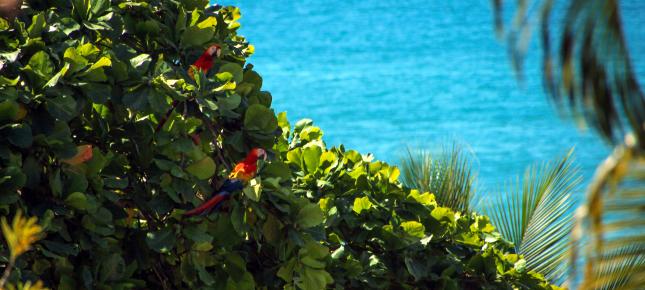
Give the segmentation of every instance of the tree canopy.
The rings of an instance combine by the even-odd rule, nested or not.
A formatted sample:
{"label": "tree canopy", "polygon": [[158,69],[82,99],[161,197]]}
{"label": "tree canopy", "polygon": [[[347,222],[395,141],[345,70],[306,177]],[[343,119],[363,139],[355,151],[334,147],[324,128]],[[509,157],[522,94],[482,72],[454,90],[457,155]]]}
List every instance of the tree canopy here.
{"label": "tree canopy", "polygon": [[[58,289],[276,289],[371,288],[392,289],[556,289],[540,275],[525,269],[526,260],[513,253],[513,245],[502,239],[484,215],[456,212],[437,203],[433,194],[401,186],[397,168],[341,146],[328,149],[323,141],[323,132],[308,119],[290,125],[285,113],[276,114],[271,107],[272,95],[262,89],[262,78],[246,60],[255,49],[238,33],[240,12],[236,7],[208,6],[208,0],[121,1],[117,0],[29,0],[15,19],[0,19],[0,213],[5,217],[20,211],[39,218],[45,237],[17,260],[10,282],[43,280],[46,286]],[[186,218],[181,214],[206,200],[225,179],[232,165],[254,147],[266,148],[274,156],[261,164],[259,175],[219,210],[209,215]],[[222,46],[223,54],[208,74],[196,73],[194,80],[186,74],[193,61],[213,42]],[[79,164],[67,162],[80,148],[91,148],[91,159]],[[2,245],[0,262],[5,262],[8,249]]]}

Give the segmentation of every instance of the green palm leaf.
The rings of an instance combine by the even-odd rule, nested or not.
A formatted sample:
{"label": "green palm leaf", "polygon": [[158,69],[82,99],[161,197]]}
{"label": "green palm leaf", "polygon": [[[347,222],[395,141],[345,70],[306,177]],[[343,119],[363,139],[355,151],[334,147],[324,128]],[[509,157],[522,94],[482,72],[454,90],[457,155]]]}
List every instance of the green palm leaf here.
{"label": "green palm leaf", "polygon": [[573,226],[572,213],[574,202],[572,195],[581,181],[578,168],[572,165],[571,158],[572,150],[566,155],[558,160],[528,168],[522,181],[517,181],[510,183],[505,191],[494,198],[485,199],[484,212],[490,216],[492,222],[504,237],[514,243],[517,253],[524,255],[528,268],[543,274],[553,282],[562,282],[566,273],[569,249],[569,235]]}
{"label": "green palm leaf", "polygon": [[[615,145],[621,143],[627,127],[631,128],[641,146],[645,146],[645,96],[639,85],[632,65],[623,30],[618,0],[569,0],[564,17],[556,20],[563,25],[555,30],[562,32],[557,43],[551,32],[553,0],[542,0],[534,1],[518,0],[513,24],[507,33],[513,63],[516,71],[521,72],[524,57],[530,37],[531,25],[535,20],[539,20],[543,50],[543,71],[545,87],[559,108],[568,108],[575,116],[580,116],[603,136]],[[503,35],[502,0],[494,0],[495,20],[499,35]]]}
{"label": "green palm leaf", "polygon": [[424,192],[430,192],[434,194],[439,204],[453,209],[459,211],[468,211],[470,206],[470,202],[474,192],[474,177],[470,160],[459,145],[454,144],[451,149],[444,149],[443,153],[438,156],[435,156],[429,152],[424,150],[416,150],[408,149],[406,157],[402,158],[401,162],[402,174],[402,181],[405,186],[418,189]]}
{"label": "green palm leaf", "polygon": [[574,239],[576,248],[582,248],[584,252],[585,263],[583,272],[584,276],[580,289],[637,289],[645,284],[645,225],[645,162],[645,158],[642,152],[632,141],[632,145],[618,147],[606,161],[599,168],[589,191],[588,203],[578,209],[578,217]]}

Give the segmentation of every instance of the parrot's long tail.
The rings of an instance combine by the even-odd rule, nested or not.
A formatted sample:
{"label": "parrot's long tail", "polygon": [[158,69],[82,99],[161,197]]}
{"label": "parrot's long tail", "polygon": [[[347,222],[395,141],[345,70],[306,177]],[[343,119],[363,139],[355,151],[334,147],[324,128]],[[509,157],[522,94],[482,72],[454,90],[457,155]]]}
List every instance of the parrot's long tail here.
{"label": "parrot's long tail", "polygon": [[211,198],[199,206],[195,208],[184,213],[184,216],[193,216],[207,213],[214,209],[216,209],[220,207],[223,201],[230,197],[230,193],[226,191],[220,191]]}

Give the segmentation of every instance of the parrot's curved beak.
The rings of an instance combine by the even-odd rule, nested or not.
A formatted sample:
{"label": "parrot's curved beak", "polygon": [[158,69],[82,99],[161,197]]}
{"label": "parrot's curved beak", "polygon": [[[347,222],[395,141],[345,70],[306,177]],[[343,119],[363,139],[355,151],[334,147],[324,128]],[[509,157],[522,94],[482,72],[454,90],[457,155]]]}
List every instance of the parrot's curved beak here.
{"label": "parrot's curved beak", "polygon": [[262,160],[266,161],[268,156],[267,157],[267,152],[263,149],[258,149],[258,158],[262,158]]}
{"label": "parrot's curved beak", "polygon": [[219,58],[221,55],[221,53],[222,51],[220,46],[216,44],[213,44],[208,48],[207,52],[211,57],[215,57]]}

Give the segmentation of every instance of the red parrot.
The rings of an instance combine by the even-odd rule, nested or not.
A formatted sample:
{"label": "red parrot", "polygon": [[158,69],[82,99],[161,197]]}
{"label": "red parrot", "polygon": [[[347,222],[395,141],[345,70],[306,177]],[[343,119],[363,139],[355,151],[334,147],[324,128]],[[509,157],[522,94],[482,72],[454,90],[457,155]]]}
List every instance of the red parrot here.
{"label": "red parrot", "polygon": [[[206,74],[210,68],[211,69],[213,65],[214,58],[219,58],[221,54],[221,48],[218,44],[213,44],[207,48],[204,52],[192,65]],[[194,80],[194,68],[190,67],[188,71],[188,75]]]}
{"label": "red parrot", "polygon": [[185,216],[193,216],[208,212],[212,209],[220,205],[222,201],[228,198],[231,193],[243,189],[245,181],[246,183],[255,176],[257,172],[257,161],[262,157],[265,161],[267,157],[265,150],[260,148],[253,148],[247,155],[245,159],[237,164],[230,174],[228,179],[224,183],[218,190],[216,194],[208,200],[197,207],[184,213]]}

